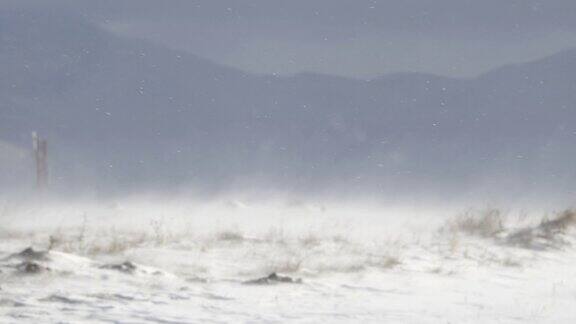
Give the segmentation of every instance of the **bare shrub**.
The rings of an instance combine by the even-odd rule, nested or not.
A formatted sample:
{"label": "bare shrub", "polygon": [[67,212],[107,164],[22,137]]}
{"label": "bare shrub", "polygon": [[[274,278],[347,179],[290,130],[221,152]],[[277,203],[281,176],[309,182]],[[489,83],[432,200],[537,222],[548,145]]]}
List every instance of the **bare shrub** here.
{"label": "bare shrub", "polygon": [[401,263],[398,257],[389,255],[384,255],[380,256],[374,257],[368,261],[368,265],[379,269],[383,269],[384,270],[393,268],[401,264]]}
{"label": "bare shrub", "polygon": [[90,233],[86,230],[85,225],[77,229],[69,229],[65,231],[59,229],[53,233],[48,238],[48,250],[57,250],[69,253],[79,253],[84,255],[117,254],[121,253],[129,249],[138,247],[154,239],[145,233],[119,233],[113,228],[108,231],[98,231]]}
{"label": "bare shrub", "polygon": [[539,226],[539,228],[546,232],[554,233],[555,232],[564,232],[570,226],[574,225],[576,222],[576,212],[573,210],[566,210],[561,213],[554,219],[550,220],[547,219],[543,219]]}
{"label": "bare shrub", "polygon": [[129,244],[128,240],[124,239],[115,233],[113,234],[110,241],[109,241],[104,244],[97,244],[93,245],[88,253],[91,254],[119,254],[127,250],[133,244]]}
{"label": "bare shrub", "polygon": [[149,223],[151,227],[153,232],[156,245],[162,245],[166,240],[166,234],[164,228],[165,226],[163,218],[158,220],[153,220]]}
{"label": "bare shrub", "polygon": [[82,224],[80,228],[79,233],[77,237],[77,242],[80,250],[84,250],[85,248],[85,242],[87,227],[87,216],[85,212],[83,215],[83,219]]}
{"label": "bare shrub", "polygon": [[486,238],[493,237],[504,230],[503,222],[504,218],[501,211],[498,209],[487,209],[477,212],[471,211],[471,210],[464,213],[451,220],[441,228],[441,231],[453,233],[460,232],[470,235]]}
{"label": "bare shrub", "polygon": [[53,234],[49,236],[49,240],[48,249],[49,250],[55,249],[62,245],[62,237],[58,235]]}
{"label": "bare shrub", "polygon": [[576,212],[573,210],[567,210],[557,215],[554,219],[544,218],[538,226],[520,229],[512,233],[506,237],[504,242],[509,245],[531,249],[540,249],[557,248],[568,243],[564,240],[563,236],[568,228],[576,224]]}
{"label": "bare shrub", "polygon": [[301,245],[305,247],[310,248],[320,245],[320,239],[315,235],[311,233],[308,233],[308,234],[299,238],[298,240]]}
{"label": "bare shrub", "polygon": [[238,231],[228,230],[217,233],[216,238],[217,240],[222,241],[236,242],[240,242],[244,240],[244,237],[242,233]]}
{"label": "bare shrub", "polygon": [[339,244],[345,245],[346,244],[350,244],[350,241],[345,235],[341,234],[336,234],[331,237],[332,242]]}
{"label": "bare shrub", "polygon": [[502,266],[509,267],[518,268],[522,266],[522,265],[520,262],[509,257],[505,258],[500,262]]}
{"label": "bare shrub", "polygon": [[151,237],[145,233],[137,233],[131,234],[127,233],[123,234],[117,233],[116,231],[112,231],[110,235],[110,239],[106,241],[102,242],[92,242],[86,250],[85,253],[90,255],[105,254],[119,254],[131,249],[139,247],[151,241]]}

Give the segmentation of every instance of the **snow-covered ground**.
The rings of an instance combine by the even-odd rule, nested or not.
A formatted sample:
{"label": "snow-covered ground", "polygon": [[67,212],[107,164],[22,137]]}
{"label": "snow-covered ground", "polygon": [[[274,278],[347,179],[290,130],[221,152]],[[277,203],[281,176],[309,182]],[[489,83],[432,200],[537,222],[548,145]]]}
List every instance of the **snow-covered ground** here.
{"label": "snow-covered ground", "polygon": [[[541,223],[542,214],[506,213],[479,211],[457,216],[456,210],[435,208],[395,208],[363,204],[313,204],[297,202],[265,205],[233,201],[187,204],[151,200],[110,205],[69,204],[47,204],[31,207],[24,204],[5,204],[1,217],[0,238],[0,323],[124,323],[297,322],[318,323],[574,323],[576,317],[576,237],[571,234],[573,218],[569,215],[556,222]],[[303,281],[249,283],[273,273]],[[30,245],[36,250],[22,253]]]}

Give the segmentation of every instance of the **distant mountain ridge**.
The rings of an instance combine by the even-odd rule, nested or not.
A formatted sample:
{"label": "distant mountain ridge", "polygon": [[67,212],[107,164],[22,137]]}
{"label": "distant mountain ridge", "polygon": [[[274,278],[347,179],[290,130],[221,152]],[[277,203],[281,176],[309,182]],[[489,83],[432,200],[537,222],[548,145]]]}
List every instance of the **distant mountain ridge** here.
{"label": "distant mountain ridge", "polygon": [[[102,190],[132,191],[144,188],[167,188],[192,185],[213,190],[266,187],[280,190],[317,192],[339,190],[360,193],[368,192],[395,193],[422,191],[460,192],[480,186],[497,186],[508,191],[521,190],[531,186],[574,192],[576,156],[576,50],[570,50],[538,61],[502,67],[473,79],[456,79],[416,73],[399,73],[366,81],[309,73],[285,77],[255,75],[216,64],[188,53],[172,50],[143,41],[116,36],[78,17],[24,11],[0,15],[0,140],[15,147],[28,148],[30,131],[35,130],[49,138],[52,148],[52,172],[56,187],[96,187]],[[15,183],[14,175],[5,172],[4,183]]]}

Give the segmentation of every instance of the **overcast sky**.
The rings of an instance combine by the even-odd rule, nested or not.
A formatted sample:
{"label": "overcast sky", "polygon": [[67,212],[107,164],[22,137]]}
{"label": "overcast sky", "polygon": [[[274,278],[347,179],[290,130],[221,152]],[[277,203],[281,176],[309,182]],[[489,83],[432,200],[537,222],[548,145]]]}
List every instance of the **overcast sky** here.
{"label": "overcast sky", "polygon": [[375,0],[244,0],[102,0],[98,1],[66,0],[4,0],[9,2],[37,6],[42,5],[63,10],[80,11],[115,32],[144,38],[252,72],[285,74],[310,71],[364,78],[399,71],[428,72],[450,76],[473,76],[504,64],[534,60],[576,45],[576,0]]}

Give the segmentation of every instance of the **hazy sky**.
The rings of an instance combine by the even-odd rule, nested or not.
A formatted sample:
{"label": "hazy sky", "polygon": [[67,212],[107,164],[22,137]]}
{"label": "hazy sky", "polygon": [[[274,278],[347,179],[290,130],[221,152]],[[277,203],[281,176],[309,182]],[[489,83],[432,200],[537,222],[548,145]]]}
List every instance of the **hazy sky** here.
{"label": "hazy sky", "polygon": [[503,64],[533,60],[576,45],[576,0],[371,0],[244,0],[102,0],[98,1],[46,0],[6,0],[37,6],[41,3],[52,8],[78,10],[116,32],[148,39],[191,52],[231,66],[258,73],[291,73],[311,71],[359,77],[373,76],[389,72],[408,71],[428,72],[454,76],[472,76]]}

